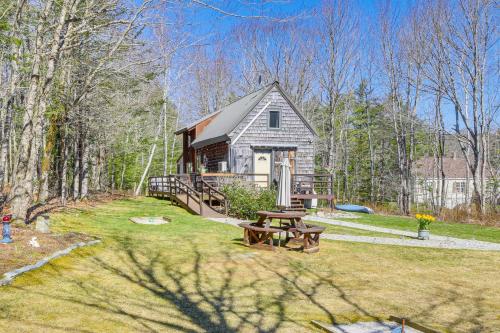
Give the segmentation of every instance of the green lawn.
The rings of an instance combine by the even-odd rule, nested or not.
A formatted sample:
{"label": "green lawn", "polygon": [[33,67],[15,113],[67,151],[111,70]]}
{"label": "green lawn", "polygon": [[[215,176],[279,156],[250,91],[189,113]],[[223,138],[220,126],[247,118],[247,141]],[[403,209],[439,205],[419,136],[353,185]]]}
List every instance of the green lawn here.
{"label": "green lawn", "polygon": [[[471,224],[450,223],[440,222],[438,221],[430,225],[431,233],[438,235],[469,239],[473,239],[500,243],[500,228],[494,227],[489,227]],[[365,224],[375,226],[416,232],[417,228],[417,223],[414,218],[395,216],[388,216],[375,214],[371,215],[358,213],[359,218],[355,219],[337,218],[334,219],[350,222]]]}
{"label": "green lawn", "polygon": [[[11,286],[0,288],[0,331],[5,332],[310,332],[315,330],[310,320],[341,323],[359,320],[385,319],[391,315],[409,318],[425,325],[448,332],[493,332],[500,324],[500,288],[498,280],[500,273],[500,252],[491,252],[443,250],[337,242],[322,240],[320,253],[310,255],[282,249],[276,252],[256,251],[241,245],[242,231],[238,228],[205,220],[156,199],[119,200],[87,210],[75,210],[51,215],[56,232],[79,231],[102,237],[103,243],[95,247],[81,249],[42,268],[19,277]],[[141,215],[170,217],[173,221],[168,225],[150,226],[131,224],[127,218]]]}

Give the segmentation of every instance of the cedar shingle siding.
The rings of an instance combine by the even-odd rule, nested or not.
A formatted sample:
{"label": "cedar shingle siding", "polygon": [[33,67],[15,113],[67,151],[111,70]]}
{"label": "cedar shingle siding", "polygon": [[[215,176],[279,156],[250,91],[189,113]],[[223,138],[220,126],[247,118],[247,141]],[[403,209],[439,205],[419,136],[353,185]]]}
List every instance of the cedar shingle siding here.
{"label": "cedar shingle siding", "polygon": [[[253,150],[258,147],[279,150],[292,150],[296,149],[295,173],[304,173],[311,174],[314,170],[314,133],[310,130],[306,124],[293,109],[277,88],[273,88],[244,118],[229,135],[231,139],[231,171],[237,173],[253,173]],[[280,129],[269,128],[269,111],[281,111]],[[258,117],[246,131],[238,138],[239,134],[271,100],[271,104]],[[233,143],[236,138],[236,143]]]}
{"label": "cedar shingle siding", "polygon": [[[255,150],[262,150],[272,152],[270,162],[271,176],[275,181],[278,175],[276,162],[280,162],[284,156],[291,159],[292,172],[300,174],[314,174],[314,141],[316,134],[307,122],[294,107],[276,81],[274,83],[245,96],[221,109],[203,120],[199,123],[188,126],[175,133],[187,135],[192,128],[196,130],[193,140],[189,145],[184,139],[184,164],[197,162],[192,168],[197,171],[200,163],[204,164],[209,172],[218,171],[218,162],[227,161],[229,171],[233,173],[255,173],[253,162]],[[269,115],[272,111],[279,112],[279,116],[276,120],[280,128],[271,128]]]}

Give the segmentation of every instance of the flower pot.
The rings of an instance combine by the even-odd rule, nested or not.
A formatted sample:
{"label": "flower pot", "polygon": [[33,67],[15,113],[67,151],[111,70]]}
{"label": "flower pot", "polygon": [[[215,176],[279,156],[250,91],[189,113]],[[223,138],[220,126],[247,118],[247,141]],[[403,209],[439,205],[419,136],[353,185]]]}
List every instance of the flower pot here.
{"label": "flower pot", "polygon": [[425,230],[421,229],[422,230],[418,230],[418,239],[423,240],[428,240],[430,235],[430,234],[429,230]]}

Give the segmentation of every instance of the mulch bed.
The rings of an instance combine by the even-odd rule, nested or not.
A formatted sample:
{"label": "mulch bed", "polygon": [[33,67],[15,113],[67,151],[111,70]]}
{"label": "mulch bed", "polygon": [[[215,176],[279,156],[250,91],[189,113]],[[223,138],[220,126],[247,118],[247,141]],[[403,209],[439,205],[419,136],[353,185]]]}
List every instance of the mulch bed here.
{"label": "mulch bed", "polygon": [[[51,255],[55,252],[65,249],[79,242],[87,242],[96,239],[87,235],[78,233],[56,234],[53,233],[45,234],[34,231],[34,227],[36,218],[41,215],[48,214],[70,208],[84,208],[93,207],[100,204],[128,197],[126,193],[92,193],[87,200],[68,201],[66,205],[62,206],[59,198],[53,198],[43,205],[37,204],[30,209],[27,221],[28,225],[24,227],[16,227],[16,223],[12,224],[11,231],[13,243],[7,244],[0,243],[0,278],[4,273],[29,265],[34,264],[41,259]],[[33,237],[37,237],[40,248],[32,247],[29,243]],[[0,223],[0,240],[2,227]]]}
{"label": "mulch bed", "polygon": [[[7,272],[27,265],[36,263],[39,260],[55,252],[66,248],[74,244],[79,242],[92,240],[93,238],[87,235],[77,233],[57,234],[45,234],[36,232],[28,227],[21,228],[12,226],[12,235],[13,243],[7,244],[0,244],[0,276]],[[40,247],[36,248],[31,246],[29,243],[33,237],[36,237]]]}

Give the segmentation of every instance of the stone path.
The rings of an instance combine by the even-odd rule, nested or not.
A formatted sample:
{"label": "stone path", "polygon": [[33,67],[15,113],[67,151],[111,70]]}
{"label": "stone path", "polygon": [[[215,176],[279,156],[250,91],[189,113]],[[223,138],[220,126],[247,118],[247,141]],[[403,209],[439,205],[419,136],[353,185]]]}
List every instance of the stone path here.
{"label": "stone path", "polygon": [[372,226],[354,222],[348,222],[327,218],[315,216],[308,216],[310,215],[304,217],[304,220],[315,221],[333,225],[346,227],[365,230],[384,233],[404,236],[409,237],[417,237],[417,232],[412,232],[400,230],[381,227]]}
{"label": "stone path", "polygon": [[[314,324],[320,327],[328,332],[335,333],[390,333],[401,332],[401,325],[397,323],[388,321],[380,322],[360,322],[352,324],[330,325],[319,322],[313,321]],[[406,325],[405,330],[406,333],[422,333],[422,332]]]}
{"label": "stone path", "polygon": [[236,219],[238,218],[224,217],[226,218],[210,218],[208,219],[217,222],[231,225],[236,226],[238,226],[239,223],[246,222],[251,222],[247,220]]}
{"label": "stone path", "polygon": [[[435,235],[431,235],[430,240],[420,240],[416,239],[418,233],[399,230],[366,225],[357,223],[341,221],[313,216],[306,216],[304,220],[315,221],[333,225],[379,232],[398,235],[413,238],[395,238],[383,237],[361,236],[322,233],[321,238],[330,240],[354,242],[376,244],[431,248],[454,249],[481,250],[490,251],[500,251],[500,244],[488,242],[455,238]],[[217,222],[236,226],[242,222],[249,222],[233,218],[210,218],[210,220]]]}
{"label": "stone path", "polygon": [[372,226],[358,223],[342,221],[313,216],[307,216],[303,219],[310,221],[315,221],[333,225],[353,228],[397,235],[408,237],[412,237],[414,239],[402,238],[401,239],[395,238],[376,237],[366,236],[358,236],[331,234],[322,234],[322,237],[326,239],[378,244],[422,247],[456,249],[484,250],[491,251],[500,251],[500,244],[496,243],[456,238],[436,235],[431,235],[429,240],[417,240],[417,232],[412,232],[387,228]]}
{"label": "stone path", "polygon": [[479,250],[492,251],[500,251],[500,244],[491,243],[451,238],[439,240],[435,239],[424,240],[412,239],[404,239],[379,237],[361,236],[357,236],[334,234],[322,234],[321,239],[366,243],[374,244],[393,245],[416,247],[434,248],[453,249]]}

